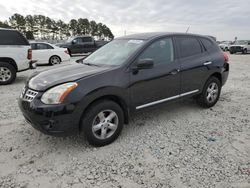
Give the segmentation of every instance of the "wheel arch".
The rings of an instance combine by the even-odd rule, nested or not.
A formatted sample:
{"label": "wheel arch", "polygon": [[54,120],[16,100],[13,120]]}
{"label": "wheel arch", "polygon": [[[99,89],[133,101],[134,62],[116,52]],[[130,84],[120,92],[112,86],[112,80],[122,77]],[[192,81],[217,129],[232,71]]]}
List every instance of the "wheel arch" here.
{"label": "wheel arch", "polygon": [[118,104],[121,108],[124,114],[124,123],[127,124],[129,123],[129,108],[127,104],[123,98],[117,95],[111,94],[107,94],[102,96],[97,97],[87,104],[82,113],[79,124],[79,128],[81,127],[81,123],[84,116],[87,110],[93,103],[103,100],[109,100],[114,102]]}
{"label": "wheel arch", "polygon": [[214,72],[216,73],[211,74],[208,79],[212,77],[216,77],[222,84],[222,74],[218,72]]}
{"label": "wheel arch", "polygon": [[11,64],[16,70],[17,72],[18,70],[18,68],[16,63],[14,59],[7,57],[0,57],[0,62],[6,62]]}

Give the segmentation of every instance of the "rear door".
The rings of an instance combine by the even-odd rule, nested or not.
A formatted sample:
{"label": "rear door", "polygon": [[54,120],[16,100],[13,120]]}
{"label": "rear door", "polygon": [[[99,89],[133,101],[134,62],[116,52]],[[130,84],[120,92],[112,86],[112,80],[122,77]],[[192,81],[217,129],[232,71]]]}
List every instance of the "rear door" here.
{"label": "rear door", "polygon": [[84,52],[93,52],[95,47],[94,45],[94,41],[92,37],[86,37],[82,38],[82,39],[84,43]]}
{"label": "rear door", "polygon": [[201,91],[204,83],[205,79],[207,79],[208,71],[208,67],[211,63],[212,64],[210,56],[207,51],[203,48],[202,44],[198,38],[191,36],[176,36],[175,39],[178,49],[178,58],[181,65],[181,94],[194,93]]}
{"label": "rear door", "polygon": [[49,62],[48,63],[50,56],[51,58],[53,47],[50,46],[50,45],[43,43],[35,43],[36,45],[34,49],[33,50],[33,59],[36,60],[37,60],[37,64],[48,64]]}
{"label": "rear door", "polygon": [[152,69],[148,69],[140,70],[137,72],[131,72],[130,79],[130,94],[131,100],[133,105],[135,105],[136,109],[140,109],[149,106],[170,100],[174,97],[178,96],[180,92],[180,78],[179,71],[180,67],[179,63],[175,60],[174,49],[172,38],[162,38],[164,39],[159,39],[148,46],[139,56],[135,62],[130,68],[136,67],[136,63],[140,60],[145,59],[151,59],[154,61],[154,65]]}

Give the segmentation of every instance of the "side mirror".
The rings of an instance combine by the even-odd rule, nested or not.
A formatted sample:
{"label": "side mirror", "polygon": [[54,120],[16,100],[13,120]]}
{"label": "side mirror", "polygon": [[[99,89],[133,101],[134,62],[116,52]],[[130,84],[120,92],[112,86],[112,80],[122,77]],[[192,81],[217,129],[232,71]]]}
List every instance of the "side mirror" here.
{"label": "side mirror", "polygon": [[140,59],[137,63],[137,68],[138,70],[143,69],[149,69],[153,68],[154,63],[153,59]]}
{"label": "side mirror", "polygon": [[72,42],[72,44],[76,44],[76,40],[74,40],[76,39],[72,40],[71,44]]}

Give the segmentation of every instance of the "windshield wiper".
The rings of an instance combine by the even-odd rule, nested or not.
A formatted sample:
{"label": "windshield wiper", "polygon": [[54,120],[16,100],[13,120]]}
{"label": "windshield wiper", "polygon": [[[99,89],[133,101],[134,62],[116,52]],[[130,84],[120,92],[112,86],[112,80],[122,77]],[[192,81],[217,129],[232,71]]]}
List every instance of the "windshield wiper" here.
{"label": "windshield wiper", "polygon": [[93,66],[99,67],[100,66],[95,64],[89,63],[85,63],[87,62],[83,63],[84,65]]}

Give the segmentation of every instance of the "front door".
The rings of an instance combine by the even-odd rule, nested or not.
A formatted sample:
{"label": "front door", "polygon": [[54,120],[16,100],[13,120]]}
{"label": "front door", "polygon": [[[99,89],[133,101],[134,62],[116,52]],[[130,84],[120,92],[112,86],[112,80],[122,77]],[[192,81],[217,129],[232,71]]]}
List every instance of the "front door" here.
{"label": "front door", "polygon": [[179,72],[180,66],[174,57],[174,51],[173,42],[171,38],[163,38],[165,39],[160,39],[154,42],[150,45],[140,54],[135,63],[131,65],[131,69],[136,66],[136,62],[142,59],[151,59],[154,61],[154,65],[152,69],[148,69],[140,70],[137,72],[131,71],[130,80],[130,95],[132,104],[135,105],[135,109],[139,109],[166,101],[174,98],[179,95],[180,91],[180,77]]}

